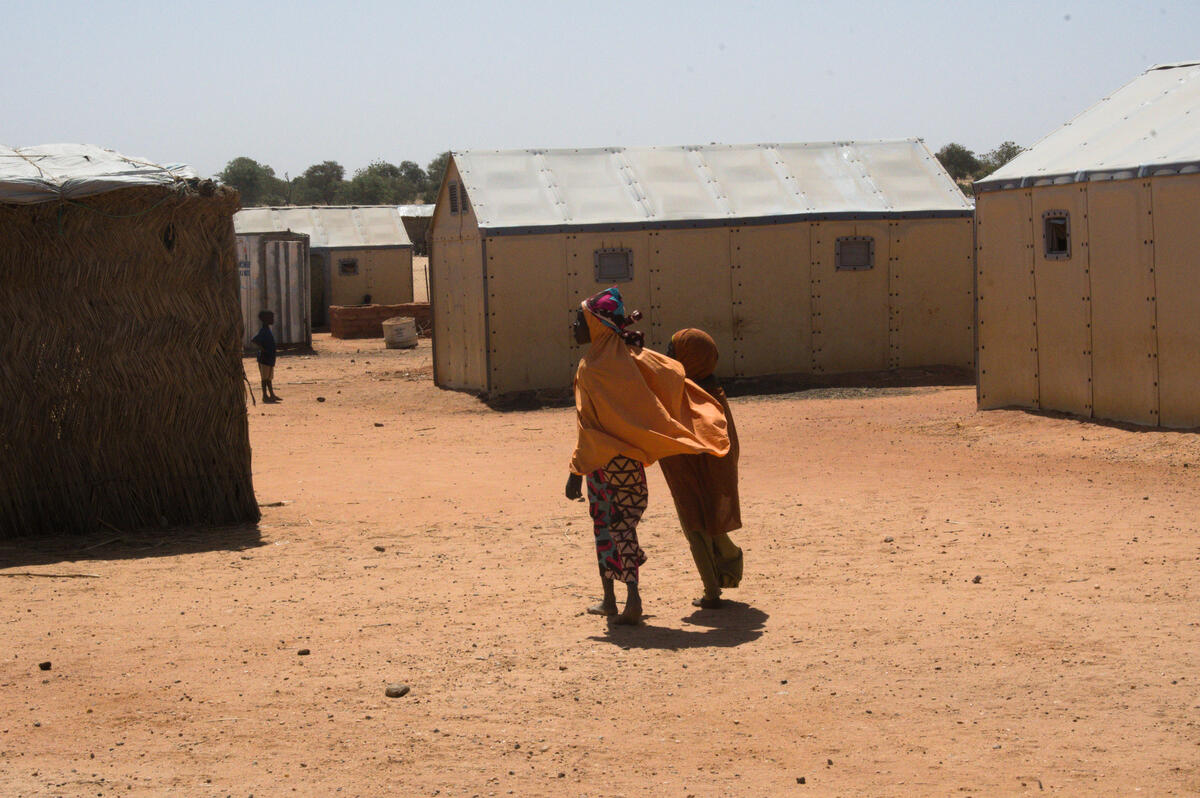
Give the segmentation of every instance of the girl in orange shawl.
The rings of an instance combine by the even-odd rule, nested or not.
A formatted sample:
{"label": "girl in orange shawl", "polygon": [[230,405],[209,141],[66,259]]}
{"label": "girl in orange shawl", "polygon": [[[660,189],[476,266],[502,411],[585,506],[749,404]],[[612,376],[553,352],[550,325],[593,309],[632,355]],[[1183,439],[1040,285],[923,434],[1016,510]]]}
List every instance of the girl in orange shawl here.
{"label": "girl in orange shawl", "polygon": [[[588,612],[615,617],[617,623],[635,624],[642,619],[642,603],[638,588],[639,568],[647,559],[636,538],[636,528],[648,501],[644,467],[666,456],[681,454],[725,455],[729,450],[724,413],[719,402],[685,378],[683,367],[673,359],[642,347],[642,334],[625,329],[640,317],[639,312],[626,316],[619,290],[614,286],[582,302],[573,330],[577,344],[590,344],[578,367],[575,380],[578,439],[565,492],[568,499],[580,499],[585,475],[603,592],[602,601]],[[623,611],[618,615],[613,581],[625,582],[628,596]]]}
{"label": "girl in orange shawl", "polygon": [[743,554],[726,533],[741,527],[738,475],[739,446],[734,422],[724,392],[713,373],[718,360],[718,351],[712,337],[699,329],[684,329],[675,333],[666,352],[683,365],[687,377],[721,403],[726,419],[731,451],[719,459],[708,455],[682,455],[663,458],[659,463],[673,497],[682,529],[688,542],[704,588],[703,597],[692,601],[695,606],[710,609],[722,607],[721,588],[737,588],[742,575]]}

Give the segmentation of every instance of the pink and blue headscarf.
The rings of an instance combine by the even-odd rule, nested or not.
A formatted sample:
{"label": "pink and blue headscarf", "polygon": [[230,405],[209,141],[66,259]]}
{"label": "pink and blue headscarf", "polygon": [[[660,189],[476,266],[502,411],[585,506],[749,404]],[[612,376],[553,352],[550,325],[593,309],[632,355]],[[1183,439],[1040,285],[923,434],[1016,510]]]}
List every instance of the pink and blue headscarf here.
{"label": "pink and blue headscarf", "polygon": [[641,332],[624,329],[640,319],[643,314],[635,310],[627,316],[619,289],[613,286],[598,293],[584,301],[585,308],[604,324],[621,336],[629,345],[640,347],[644,344],[644,336]]}

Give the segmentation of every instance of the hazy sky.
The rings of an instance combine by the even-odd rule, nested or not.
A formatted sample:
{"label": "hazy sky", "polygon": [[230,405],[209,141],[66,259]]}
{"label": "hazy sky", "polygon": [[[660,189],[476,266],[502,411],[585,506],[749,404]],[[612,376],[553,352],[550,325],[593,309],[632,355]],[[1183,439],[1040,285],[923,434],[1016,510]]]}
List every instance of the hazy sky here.
{"label": "hazy sky", "polygon": [[171,2],[0,2],[0,142],[14,147],[61,141],[91,143],[159,161],[187,161],[207,176],[243,154],[294,176],[319,160],[337,160],[351,173],[374,159],[427,161],[445,149],[770,142],[923,137],[934,150],[952,140],[982,152],[1007,139],[1029,145],[1155,63],[1200,59],[1200,2],[836,2],[472,2]]}

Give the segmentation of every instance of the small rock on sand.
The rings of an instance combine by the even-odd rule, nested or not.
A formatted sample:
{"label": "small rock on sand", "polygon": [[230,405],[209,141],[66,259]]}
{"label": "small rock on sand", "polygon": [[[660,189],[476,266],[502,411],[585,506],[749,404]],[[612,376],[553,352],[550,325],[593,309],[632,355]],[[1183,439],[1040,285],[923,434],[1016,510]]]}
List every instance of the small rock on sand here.
{"label": "small rock on sand", "polygon": [[310,655],[310,651],[307,647],[302,649],[298,650],[297,654],[300,656],[305,656]]}
{"label": "small rock on sand", "polygon": [[380,545],[377,545],[373,547],[375,551],[380,552],[384,552],[386,551],[385,547]]}
{"label": "small rock on sand", "polygon": [[321,396],[316,397],[316,402],[324,402],[326,401],[325,397]]}
{"label": "small rock on sand", "polygon": [[406,696],[410,691],[410,687],[407,685],[399,683],[388,684],[385,690],[385,695],[390,698],[396,698]]}
{"label": "small rock on sand", "polygon": [[981,579],[982,579],[981,575],[976,575],[972,580],[972,584],[977,584],[981,583]]}
{"label": "small rock on sand", "polygon": [[39,669],[43,671],[47,671],[51,669],[52,665],[50,661],[45,661],[38,664]]}
{"label": "small rock on sand", "polygon": [[887,543],[891,543],[894,542],[894,537],[890,536],[888,536],[883,539],[883,542]]}

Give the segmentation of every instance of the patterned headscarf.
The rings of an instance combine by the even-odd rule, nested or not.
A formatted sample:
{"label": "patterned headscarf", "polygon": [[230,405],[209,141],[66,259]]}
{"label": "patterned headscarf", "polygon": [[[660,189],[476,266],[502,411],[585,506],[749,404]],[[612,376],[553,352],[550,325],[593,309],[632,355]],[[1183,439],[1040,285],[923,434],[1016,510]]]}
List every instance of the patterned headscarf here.
{"label": "patterned headscarf", "polygon": [[626,316],[623,302],[619,289],[615,285],[598,293],[583,302],[583,307],[604,324],[619,334],[628,345],[639,347],[644,345],[644,336],[641,332],[625,330],[626,328],[641,318],[642,314],[636,310]]}

